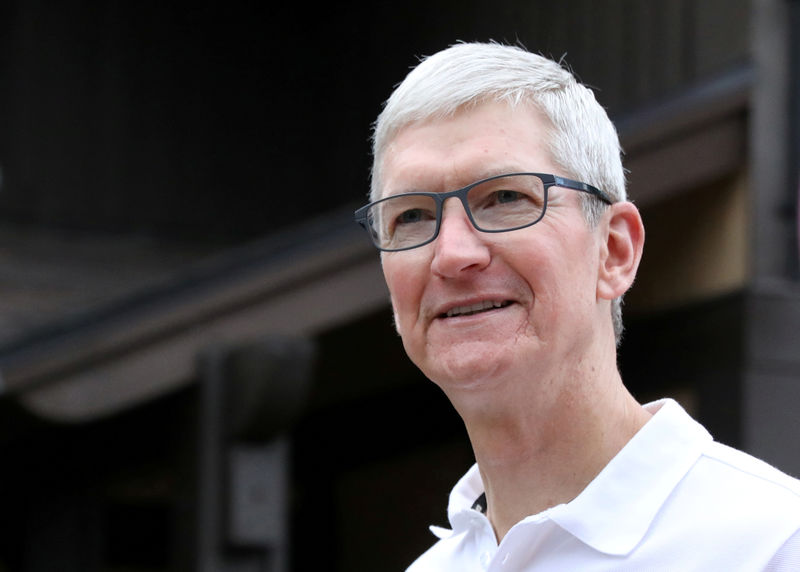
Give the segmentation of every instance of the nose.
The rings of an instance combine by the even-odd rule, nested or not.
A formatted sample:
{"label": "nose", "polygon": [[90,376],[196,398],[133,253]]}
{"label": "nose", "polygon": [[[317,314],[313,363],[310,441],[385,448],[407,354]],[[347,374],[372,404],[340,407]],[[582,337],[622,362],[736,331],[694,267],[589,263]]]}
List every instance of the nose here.
{"label": "nose", "polygon": [[483,233],[475,229],[471,223],[463,206],[458,200],[447,200],[443,206],[442,219],[438,236],[434,243],[434,257],[430,268],[435,275],[446,278],[456,278],[464,275],[466,271],[481,270],[489,264],[491,257],[489,248],[484,240]]}

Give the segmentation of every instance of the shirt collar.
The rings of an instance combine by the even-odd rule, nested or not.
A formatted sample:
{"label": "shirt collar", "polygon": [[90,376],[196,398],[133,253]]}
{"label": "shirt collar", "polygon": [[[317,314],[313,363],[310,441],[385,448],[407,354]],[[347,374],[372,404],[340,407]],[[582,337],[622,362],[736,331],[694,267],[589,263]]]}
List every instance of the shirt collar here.
{"label": "shirt collar", "polygon": [[644,406],[653,416],[587,487],[582,493],[571,502],[553,508],[549,515],[552,520],[585,543],[599,551],[613,555],[625,555],[632,551],[643,538],[667,498],[701,455],[705,445],[713,438],[704,428],[690,417],[678,403],[670,399],[664,399]]}
{"label": "shirt collar", "polygon": [[471,507],[484,492],[484,488],[479,471],[478,465],[474,464],[469,470],[458,482],[450,494],[448,508],[448,519],[453,529],[456,533],[468,527],[483,515]]}
{"label": "shirt collar", "polygon": [[[546,516],[575,537],[598,551],[612,555],[625,555],[632,551],[643,538],[664,502],[702,453],[704,447],[713,438],[704,428],[690,417],[678,403],[671,399],[663,399],[644,406],[653,416],[629,442],[574,500],[528,518],[539,519]],[[451,491],[448,514],[454,533],[464,529],[483,517],[470,507],[484,491],[477,464],[473,466]]]}

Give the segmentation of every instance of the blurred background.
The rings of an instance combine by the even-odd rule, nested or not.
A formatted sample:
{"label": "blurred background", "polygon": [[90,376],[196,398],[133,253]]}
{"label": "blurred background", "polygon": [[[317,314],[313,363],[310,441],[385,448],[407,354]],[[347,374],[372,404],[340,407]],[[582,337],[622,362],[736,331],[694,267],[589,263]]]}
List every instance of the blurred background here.
{"label": "blurred background", "polygon": [[5,0],[0,6],[0,523],[0,572],[341,571],[402,569],[435,540],[426,526],[446,524],[446,495],[473,460],[463,426],[443,395],[408,363],[393,326],[376,253],[351,217],[368,193],[370,125],[395,85],[421,57],[461,40],[516,42],[565,62],[592,88],[620,129],[632,196],[643,214],[648,235],[641,273],[625,304],[626,335],[619,354],[623,378],[640,401],[672,395],[720,439],[800,476],[800,273],[798,269],[798,158],[800,154],[800,2],[791,0],[565,0],[330,3],[194,2]]}

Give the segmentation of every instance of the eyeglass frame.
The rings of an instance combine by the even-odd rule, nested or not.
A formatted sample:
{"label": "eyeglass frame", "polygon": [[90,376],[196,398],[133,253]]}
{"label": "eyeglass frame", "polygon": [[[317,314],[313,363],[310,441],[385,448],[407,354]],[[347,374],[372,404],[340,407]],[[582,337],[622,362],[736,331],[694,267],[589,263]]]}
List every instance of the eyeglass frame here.
{"label": "eyeglass frame", "polygon": [[[497,175],[479,180],[457,190],[442,192],[430,192],[418,191],[388,196],[369,203],[357,209],[354,213],[354,220],[367,231],[374,246],[384,252],[396,252],[414,249],[429,244],[435,240],[440,232],[444,202],[451,197],[458,197],[473,227],[480,232],[491,233],[500,233],[523,229],[534,225],[542,220],[546,212],[550,188],[555,186],[586,193],[594,196],[610,206],[614,202],[605,192],[590,184],[551,174],[528,172],[514,172]],[[538,218],[530,223],[505,229],[489,230],[481,228],[475,221],[467,200],[467,194],[474,187],[493,180],[506,177],[524,175],[537,177],[542,181],[544,193],[542,211]],[[432,236],[423,242],[415,245],[398,248],[383,248],[376,243],[367,220],[367,213],[374,205],[395,198],[405,196],[423,196],[432,198],[436,205],[436,225]]]}

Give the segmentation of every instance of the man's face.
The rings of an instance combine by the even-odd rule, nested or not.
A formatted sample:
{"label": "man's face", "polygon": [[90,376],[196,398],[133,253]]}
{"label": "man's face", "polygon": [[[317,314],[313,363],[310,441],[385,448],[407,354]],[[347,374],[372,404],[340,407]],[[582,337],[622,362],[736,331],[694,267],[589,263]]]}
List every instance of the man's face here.
{"label": "man's face", "polygon": [[[435,242],[412,250],[381,254],[384,273],[391,295],[396,324],[408,355],[423,372],[446,391],[491,387],[520,376],[554,379],[557,371],[581,358],[596,335],[601,315],[608,316],[608,304],[598,308],[597,286],[600,243],[599,234],[587,226],[580,207],[579,192],[552,187],[544,219],[532,227],[499,234],[481,233],[472,227],[458,199],[445,202],[440,233]],[[547,123],[532,108],[490,103],[459,112],[455,117],[412,125],[400,131],[388,147],[383,163],[382,196],[418,190],[444,192],[496,174],[527,171],[567,175],[554,164],[546,150]]]}

